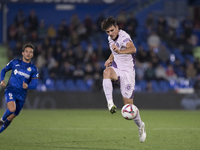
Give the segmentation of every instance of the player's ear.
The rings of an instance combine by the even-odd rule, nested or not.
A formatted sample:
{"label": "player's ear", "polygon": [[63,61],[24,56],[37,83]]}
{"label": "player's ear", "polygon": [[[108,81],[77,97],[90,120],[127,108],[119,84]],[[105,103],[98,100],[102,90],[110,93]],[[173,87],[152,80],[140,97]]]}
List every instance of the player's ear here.
{"label": "player's ear", "polygon": [[119,26],[118,25],[116,26],[117,30],[119,30]]}

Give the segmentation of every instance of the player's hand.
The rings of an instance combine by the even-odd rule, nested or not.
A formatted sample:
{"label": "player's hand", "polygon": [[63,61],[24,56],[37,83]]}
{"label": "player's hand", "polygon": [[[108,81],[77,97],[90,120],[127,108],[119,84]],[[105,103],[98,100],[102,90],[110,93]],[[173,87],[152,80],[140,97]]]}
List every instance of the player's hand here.
{"label": "player's hand", "polygon": [[0,84],[2,86],[0,87],[5,87],[6,85],[4,80],[2,80]]}
{"label": "player's hand", "polygon": [[111,66],[112,63],[113,62],[108,59],[105,63],[104,65],[106,68],[110,66]]}
{"label": "player's hand", "polygon": [[28,88],[28,84],[23,81],[23,89],[27,89]]}
{"label": "player's hand", "polygon": [[119,48],[114,44],[112,46],[113,51],[119,54],[120,52]]}

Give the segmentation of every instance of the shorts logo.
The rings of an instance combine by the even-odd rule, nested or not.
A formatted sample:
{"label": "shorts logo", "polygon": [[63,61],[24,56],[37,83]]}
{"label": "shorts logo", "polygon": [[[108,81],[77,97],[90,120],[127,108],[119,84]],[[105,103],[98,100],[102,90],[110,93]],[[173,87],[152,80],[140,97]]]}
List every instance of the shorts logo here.
{"label": "shorts logo", "polygon": [[7,94],[9,95],[9,99],[13,99],[12,93]]}
{"label": "shorts logo", "polygon": [[127,84],[125,87],[126,92],[127,91],[130,91],[132,89],[132,85],[131,84]]}

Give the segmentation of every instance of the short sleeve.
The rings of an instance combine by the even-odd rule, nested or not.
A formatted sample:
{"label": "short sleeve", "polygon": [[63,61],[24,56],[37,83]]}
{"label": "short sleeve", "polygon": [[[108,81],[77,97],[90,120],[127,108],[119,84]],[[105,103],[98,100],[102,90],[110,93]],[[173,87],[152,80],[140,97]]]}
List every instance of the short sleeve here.
{"label": "short sleeve", "polygon": [[32,78],[38,78],[39,77],[39,73],[37,68],[35,68],[32,75]]}
{"label": "short sleeve", "polygon": [[125,47],[127,46],[125,45],[129,42],[133,42],[132,41],[129,35],[127,33],[126,35],[122,37],[122,46]]}
{"label": "short sleeve", "polygon": [[15,61],[13,60],[11,60],[6,66],[5,68],[7,72],[8,71],[11,70],[13,65],[15,64]]}

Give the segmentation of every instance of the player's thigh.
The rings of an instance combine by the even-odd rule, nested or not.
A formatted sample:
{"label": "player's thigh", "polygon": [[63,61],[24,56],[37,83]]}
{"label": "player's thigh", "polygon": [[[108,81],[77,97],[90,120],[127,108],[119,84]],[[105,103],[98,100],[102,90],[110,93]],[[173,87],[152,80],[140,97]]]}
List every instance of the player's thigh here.
{"label": "player's thigh", "polygon": [[103,73],[103,75],[104,79],[108,78],[115,81],[118,80],[118,77],[114,69],[112,68],[114,67],[109,67],[105,69]]}
{"label": "player's thigh", "polygon": [[11,92],[6,92],[5,95],[5,99],[7,104],[7,108],[12,112],[14,112],[16,109],[15,98]]}
{"label": "player's thigh", "polygon": [[133,104],[133,99],[134,98],[130,99],[123,97],[123,99],[124,105],[129,104]]}
{"label": "player's thigh", "polygon": [[132,102],[134,95],[134,91],[135,83],[134,76],[135,78],[134,74],[129,73],[122,71],[120,73],[119,71],[120,77],[120,87],[121,93],[123,97],[124,100],[125,98],[125,102],[132,103]]}
{"label": "player's thigh", "polygon": [[16,100],[16,111],[14,113],[15,116],[18,116],[24,105],[25,101],[20,101]]}
{"label": "player's thigh", "polygon": [[15,112],[16,108],[16,106],[15,101],[10,101],[7,103],[7,107],[11,112]]}

